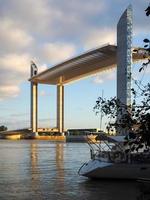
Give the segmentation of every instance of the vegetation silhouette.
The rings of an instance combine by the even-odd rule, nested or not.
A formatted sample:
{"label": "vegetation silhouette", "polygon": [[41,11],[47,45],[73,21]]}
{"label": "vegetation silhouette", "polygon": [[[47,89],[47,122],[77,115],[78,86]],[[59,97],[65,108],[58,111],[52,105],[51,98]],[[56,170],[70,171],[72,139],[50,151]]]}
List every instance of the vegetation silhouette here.
{"label": "vegetation silhouette", "polygon": [[0,132],[5,131],[7,131],[7,127],[3,125],[1,125],[0,128]]}

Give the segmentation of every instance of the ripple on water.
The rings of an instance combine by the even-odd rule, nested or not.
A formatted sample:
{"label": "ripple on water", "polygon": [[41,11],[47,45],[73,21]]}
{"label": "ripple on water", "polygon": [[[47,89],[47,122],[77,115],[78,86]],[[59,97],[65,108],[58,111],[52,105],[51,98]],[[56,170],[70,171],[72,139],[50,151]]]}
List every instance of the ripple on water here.
{"label": "ripple on water", "polygon": [[0,200],[35,200],[47,199],[56,200],[78,200],[76,199],[85,200],[132,200],[136,199],[146,200],[150,199],[150,197],[147,191],[150,191],[150,185],[147,186],[148,190],[144,191],[145,186],[133,181],[124,181],[102,180],[96,181],[81,177],[77,173],[78,170],[83,163],[89,159],[89,149],[86,143],[52,143],[48,141],[26,140],[18,141],[0,140]]}

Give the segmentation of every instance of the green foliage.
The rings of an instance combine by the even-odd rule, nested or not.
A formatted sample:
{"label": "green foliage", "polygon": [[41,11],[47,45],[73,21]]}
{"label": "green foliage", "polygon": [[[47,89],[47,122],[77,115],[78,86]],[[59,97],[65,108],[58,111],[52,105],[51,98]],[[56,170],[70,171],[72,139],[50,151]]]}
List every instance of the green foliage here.
{"label": "green foliage", "polygon": [[0,127],[0,132],[5,131],[7,131],[7,127],[3,125],[1,126]]}
{"label": "green foliage", "polygon": [[[136,138],[136,143],[134,140],[134,146],[132,142],[132,149],[136,150],[141,147],[144,142],[145,147],[150,147],[150,83],[147,84],[147,85],[142,88],[140,92],[141,99],[139,102],[139,97],[137,97],[137,93],[134,88],[133,90],[132,88],[133,100],[131,106],[127,106],[122,103],[115,97],[108,100],[99,97],[94,107],[94,111],[98,114],[100,112],[106,116],[107,116],[109,121],[107,127],[108,131],[113,130],[114,128],[118,130],[125,129],[130,139],[132,138]],[[119,120],[117,120],[117,116],[119,112]]]}
{"label": "green foliage", "polygon": [[150,14],[150,4],[146,9],[145,11],[147,16],[149,16]]}
{"label": "green foliage", "polygon": [[[146,39],[143,40],[144,44],[145,43],[144,47],[145,51],[145,55],[144,56],[145,58],[150,56],[150,40],[146,38]],[[147,62],[143,63],[142,66],[139,70],[139,72],[140,72],[146,68],[150,63],[150,59],[148,58]]]}

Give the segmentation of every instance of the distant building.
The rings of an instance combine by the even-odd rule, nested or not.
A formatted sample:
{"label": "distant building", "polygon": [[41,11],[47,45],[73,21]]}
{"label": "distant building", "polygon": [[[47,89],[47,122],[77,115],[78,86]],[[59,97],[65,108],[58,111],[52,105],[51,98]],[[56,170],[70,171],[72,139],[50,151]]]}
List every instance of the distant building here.
{"label": "distant building", "polygon": [[55,128],[38,128],[38,132],[58,132],[58,128],[54,127]]}
{"label": "distant building", "polygon": [[88,135],[98,133],[99,129],[95,128],[90,128],[92,129],[68,129],[66,133],[68,135]]}

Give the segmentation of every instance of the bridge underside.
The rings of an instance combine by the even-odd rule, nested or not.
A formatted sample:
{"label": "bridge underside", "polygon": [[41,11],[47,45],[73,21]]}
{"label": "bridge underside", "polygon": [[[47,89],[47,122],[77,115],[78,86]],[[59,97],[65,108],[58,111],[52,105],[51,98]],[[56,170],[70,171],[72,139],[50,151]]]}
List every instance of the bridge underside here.
{"label": "bridge underside", "polygon": [[[64,85],[71,82],[94,74],[103,71],[117,66],[117,46],[113,45],[105,45],[105,46],[98,48],[71,59],[57,65],[48,69],[43,72],[31,77],[28,81],[31,81],[31,125],[32,131],[36,133],[38,129],[37,119],[38,119],[37,115],[38,102],[37,98],[38,94],[38,84],[44,84],[57,85],[57,125],[58,131],[62,133],[64,130]],[[142,52],[132,53],[132,58],[133,62],[135,62],[143,59],[143,52],[141,51]]]}
{"label": "bridge underside", "polygon": [[[91,75],[117,66],[117,46],[113,45],[107,45],[102,47],[101,47],[88,52],[76,57],[66,61],[48,69],[43,72],[38,74],[30,79],[31,82],[43,84],[49,84],[54,85],[63,84],[63,85],[71,82]],[[143,55],[142,51],[141,53],[137,52],[139,53],[133,53],[133,62],[143,59]]]}

